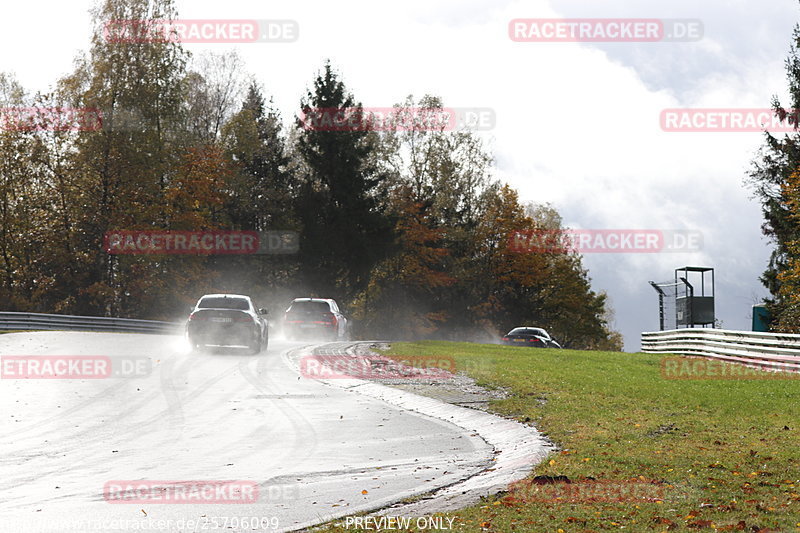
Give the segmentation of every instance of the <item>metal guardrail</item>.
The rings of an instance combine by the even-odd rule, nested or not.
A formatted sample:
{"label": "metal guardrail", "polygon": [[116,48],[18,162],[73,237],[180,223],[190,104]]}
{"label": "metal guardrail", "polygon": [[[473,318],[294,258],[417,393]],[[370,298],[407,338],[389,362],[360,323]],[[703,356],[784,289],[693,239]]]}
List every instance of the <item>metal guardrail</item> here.
{"label": "metal guardrail", "polygon": [[173,334],[179,331],[179,323],[133,319],[44,314],[36,313],[0,312],[0,330],[70,330],[108,332],[124,332],[166,334]]}
{"label": "metal guardrail", "polygon": [[800,335],[775,333],[752,332],[698,328],[683,329],[654,332],[643,332],[641,340],[643,353],[666,353],[706,357],[761,367],[773,370],[800,371]]}

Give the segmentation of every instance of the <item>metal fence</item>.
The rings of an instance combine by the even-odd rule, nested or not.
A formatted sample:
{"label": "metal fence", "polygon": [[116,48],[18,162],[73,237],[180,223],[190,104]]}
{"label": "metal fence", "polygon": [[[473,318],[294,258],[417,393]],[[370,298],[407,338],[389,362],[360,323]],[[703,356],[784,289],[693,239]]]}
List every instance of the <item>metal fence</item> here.
{"label": "metal fence", "polygon": [[0,312],[0,330],[69,330],[107,332],[125,332],[163,334],[174,334],[180,332],[180,323],[132,319],[63,315],[11,312]]}
{"label": "metal fence", "polygon": [[756,366],[776,370],[800,371],[800,335],[773,333],[752,332],[697,328],[687,328],[674,330],[642,333],[642,351],[648,353],[666,353],[706,357]]}

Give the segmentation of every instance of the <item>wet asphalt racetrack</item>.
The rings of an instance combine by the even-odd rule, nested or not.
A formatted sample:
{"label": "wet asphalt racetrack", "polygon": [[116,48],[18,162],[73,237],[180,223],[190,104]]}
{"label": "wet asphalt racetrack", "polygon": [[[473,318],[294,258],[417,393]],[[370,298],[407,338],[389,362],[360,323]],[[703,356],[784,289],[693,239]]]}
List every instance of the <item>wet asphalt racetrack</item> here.
{"label": "wet asphalt racetrack", "polygon": [[[108,356],[115,371],[125,371],[102,379],[20,379],[4,374],[0,382],[0,531],[32,532],[109,531],[287,531],[376,508],[456,482],[486,467],[493,451],[481,438],[449,423],[406,410],[301,376],[290,361],[308,352],[308,344],[271,339],[268,350],[251,356],[243,348],[214,349],[206,353],[194,353],[180,336],[68,332],[32,332],[0,335],[0,356]],[[255,497],[245,503],[165,503],[156,501],[112,502],[103,489],[134,481],[147,483],[179,480],[206,482],[237,481],[255,488]]]}

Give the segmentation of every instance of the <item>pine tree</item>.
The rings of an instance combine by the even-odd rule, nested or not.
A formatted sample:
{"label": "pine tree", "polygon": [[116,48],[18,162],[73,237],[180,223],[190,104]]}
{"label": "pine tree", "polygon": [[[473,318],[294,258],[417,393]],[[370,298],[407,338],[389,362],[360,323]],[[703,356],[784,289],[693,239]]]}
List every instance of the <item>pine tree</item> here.
{"label": "pine tree", "polygon": [[792,184],[792,176],[800,167],[800,134],[797,130],[798,114],[800,110],[800,57],[797,50],[800,45],[800,26],[796,26],[793,35],[793,44],[786,62],[786,68],[791,104],[790,108],[784,109],[776,95],[772,103],[774,112],[783,120],[789,120],[795,127],[795,131],[780,138],[765,132],[766,141],[758,159],[754,161],[752,170],[749,174],[749,182],[761,201],[764,220],[762,232],[773,239],[775,247],[771,254],[768,266],[760,279],[772,296],[765,300],[773,316],[773,326],[777,326],[789,303],[786,297],[787,289],[783,288],[784,274],[798,258],[796,246],[791,245],[800,240],[800,221],[794,215],[787,187]]}
{"label": "pine tree", "polygon": [[[302,130],[298,136],[297,149],[307,169],[297,203],[297,212],[302,224],[301,249],[300,253],[304,279],[310,289],[321,294],[335,293],[346,300],[365,287],[372,268],[383,255],[391,239],[391,221],[380,209],[376,194],[386,177],[375,168],[371,155],[377,147],[375,133],[358,126],[342,131],[313,127],[299,117],[297,123]],[[363,108],[348,91],[328,62],[300,104],[305,118],[316,113],[333,114],[339,112],[356,117],[351,123],[360,124]]]}

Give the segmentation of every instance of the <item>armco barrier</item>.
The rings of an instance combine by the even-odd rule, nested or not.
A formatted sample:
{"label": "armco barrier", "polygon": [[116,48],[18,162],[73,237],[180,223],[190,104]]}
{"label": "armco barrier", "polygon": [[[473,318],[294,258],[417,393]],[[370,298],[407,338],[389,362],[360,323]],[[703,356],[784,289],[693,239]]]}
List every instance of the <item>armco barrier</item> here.
{"label": "armco barrier", "polygon": [[790,334],[753,332],[698,328],[688,328],[675,330],[642,333],[642,351],[648,353],[665,353],[706,357],[766,368],[773,370],[800,371],[800,335]]}
{"label": "armco barrier", "polygon": [[0,330],[70,330],[108,332],[130,332],[139,333],[170,334],[179,333],[179,323],[144,320],[101,317],[93,317],[12,312],[0,312]]}

